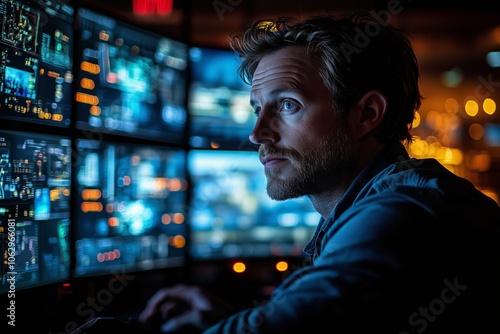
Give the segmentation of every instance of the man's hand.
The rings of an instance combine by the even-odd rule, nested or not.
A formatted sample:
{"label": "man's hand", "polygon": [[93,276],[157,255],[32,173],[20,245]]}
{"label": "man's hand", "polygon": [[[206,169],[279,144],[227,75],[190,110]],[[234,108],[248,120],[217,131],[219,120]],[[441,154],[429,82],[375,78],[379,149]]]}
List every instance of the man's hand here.
{"label": "man's hand", "polygon": [[172,332],[187,328],[197,329],[198,331],[202,331],[226,317],[230,315],[233,311],[232,307],[206,290],[200,287],[181,284],[172,287],[164,288],[155,293],[149,300],[145,308],[139,316],[139,321],[146,324],[159,323],[162,332]]}

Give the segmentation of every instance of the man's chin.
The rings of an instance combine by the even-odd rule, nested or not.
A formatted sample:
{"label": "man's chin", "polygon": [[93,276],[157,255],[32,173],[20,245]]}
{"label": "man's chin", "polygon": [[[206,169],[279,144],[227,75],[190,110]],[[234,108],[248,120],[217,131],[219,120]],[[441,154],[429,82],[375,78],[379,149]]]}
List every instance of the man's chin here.
{"label": "man's chin", "polygon": [[285,198],[280,194],[278,194],[271,192],[268,191],[267,193],[270,199],[277,201],[283,201],[288,199],[290,198]]}
{"label": "man's chin", "polygon": [[276,185],[277,184],[268,183],[267,188],[267,193],[269,197],[273,200],[280,201],[282,201],[295,198],[300,197],[303,195],[298,193],[297,193],[296,189],[292,189],[289,187],[287,187],[282,184]]}

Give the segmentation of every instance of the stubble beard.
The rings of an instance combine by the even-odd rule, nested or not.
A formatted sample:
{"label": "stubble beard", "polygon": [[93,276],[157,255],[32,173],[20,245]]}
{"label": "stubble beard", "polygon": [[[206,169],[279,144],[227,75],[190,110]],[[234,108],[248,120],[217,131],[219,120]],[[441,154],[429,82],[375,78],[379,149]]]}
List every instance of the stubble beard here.
{"label": "stubble beard", "polygon": [[261,150],[271,154],[286,157],[296,170],[293,177],[285,179],[280,178],[280,170],[266,170],[267,184],[266,188],[268,195],[271,199],[280,201],[304,196],[315,195],[328,191],[342,189],[351,178],[354,172],[358,160],[355,146],[346,129],[339,129],[338,131],[330,135],[323,137],[319,144],[312,147],[301,154],[294,150],[289,150],[266,148],[261,147]]}

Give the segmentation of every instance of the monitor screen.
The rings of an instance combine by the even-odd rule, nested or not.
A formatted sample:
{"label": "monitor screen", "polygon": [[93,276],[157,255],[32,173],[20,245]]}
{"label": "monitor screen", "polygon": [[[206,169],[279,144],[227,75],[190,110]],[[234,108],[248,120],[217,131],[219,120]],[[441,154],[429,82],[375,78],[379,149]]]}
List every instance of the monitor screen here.
{"label": "monitor screen", "polygon": [[189,219],[191,228],[190,251],[193,259],[263,258],[278,256],[303,256],[303,248],[312,236],[320,217],[307,198],[301,198],[282,201],[271,200],[266,193],[266,177],[256,151],[189,150],[188,155],[188,167],[192,184]]}
{"label": "monitor screen", "polygon": [[33,123],[61,127],[69,127],[71,116],[73,72],[73,45],[74,41],[73,8],[63,0],[46,1],[40,0],[0,0],[0,15],[3,19],[0,26],[0,118],[5,119],[19,120]]}
{"label": "monitor screen", "polygon": [[80,7],[77,14],[76,73],[75,77],[76,83],[76,116],[75,127],[79,129],[176,143],[184,139],[187,119],[186,104],[186,81],[188,49],[185,44],[153,33]]}
{"label": "monitor screen", "polygon": [[142,271],[183,265],[185,261],[187,229],[185,221],[185,210],[187,195],[186,162],[185,151],[180,149],[150,145],[146,146],[123,142],[119,143],[78,139],[76,145],[78,160],[75,168],[76,190],[76,210],[74,218],[75,242],[75,277],[112,274],[113,270]]}
{"label": "monitor screen", "polygon": [[0,271],[1,283],[0,292],[29,288],[67,280],[70,275],[70,242],[71,142],[69,138],[58,136],[0,130],[0,233],[3,261]]}
{"label": "monitor screen", "polygon": [[204,48],[191,48],[189,53],[191,62],[191,81],[189,86],[188,107],[190,117],[189,142],[192,147],[201,148],[246,149],[250,144],[248,137],[255,124],[256,118],[250,105],[250,86],[244,83],[238,74],[239,62],[235,53],[229,50]]}

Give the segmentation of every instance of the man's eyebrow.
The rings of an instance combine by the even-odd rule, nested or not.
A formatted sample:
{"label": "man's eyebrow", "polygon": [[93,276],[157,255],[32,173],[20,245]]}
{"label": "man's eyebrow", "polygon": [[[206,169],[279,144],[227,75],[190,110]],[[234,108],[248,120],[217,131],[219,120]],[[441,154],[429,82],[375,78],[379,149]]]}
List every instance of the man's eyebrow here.
{"label": "man's eyebrow", "polygon": [[[266,93],[265,95],[270,97],[273,98],[285,92],[289,92],[300,93],[303,91],[296,85],[291,83],[288,83],[288,84],[278,87],[275,88]],[[251,98],[250,101],[250,105],[254,106],[258,103],[255,99]]]}

